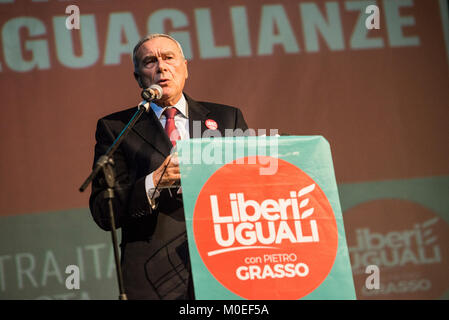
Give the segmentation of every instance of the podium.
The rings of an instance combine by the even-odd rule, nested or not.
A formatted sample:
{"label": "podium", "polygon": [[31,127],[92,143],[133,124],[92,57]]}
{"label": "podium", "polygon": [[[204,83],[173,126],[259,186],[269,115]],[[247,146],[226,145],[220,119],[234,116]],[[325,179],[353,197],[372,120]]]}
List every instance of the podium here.
{"label": "podium", "polygon": [[322,136],[305,136],[265,137],[233,137],[183,140],[178,142],[178,152],[180,163],[182,188],[189,248],[196,299],[255,299],[259,300],[292,299],[356,299],[349,256],[329,143]]}

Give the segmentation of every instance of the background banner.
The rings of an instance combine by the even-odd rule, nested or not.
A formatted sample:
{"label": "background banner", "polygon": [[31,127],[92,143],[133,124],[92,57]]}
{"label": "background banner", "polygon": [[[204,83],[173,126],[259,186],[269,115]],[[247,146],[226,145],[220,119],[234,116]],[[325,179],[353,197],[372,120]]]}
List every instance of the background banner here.
{"label": "background banner", "polygon": [[[244,137],[236,138],[195,139],[178,142],[183,198],[196,299],[234,299],[238,298],[270,300],[277,299],[356,299],[337,188],[329,145],[322,137]],[[202,157],[194,159],[198,152]]]}
{"label": "background banner", "polygon": [[[449,115],[449,12],[447,0],[266,0],[118,1],[0,0],[0,232],[0,299],[49,297],[54,298],[79,298],[84,289],[88,298],[117,297],[115,279],[100,277],[97,267],[107,265],[109,257],[91,248],[87,252],[97,252],[98,262],[84,263],[85,276],[78,291],[65,289],[65,266],[78,263],[79,248],[99,245],[105,253],[110,246],[109,235],[96,227],[88,212],[88,192],[80,194],[78,188],[91,170],[96,122],[101,116],[139,104],[140,92],[132,73],[131,51],[138,39],[147,33],[160,32],[171,34],[182,44],[188,61],[189,77],[185,90],[193,99],[228,104],[241,108],[249,127],[256,129],[277,129],[279,133],[300,136],[321,135],[331,144],[336,179],[339,189],[357,297],[361,299],[449,299],[448,255],[449,201],[449,151],[447,147]],[[382,289],[368,292],[364,287],[367,275],[361,271],[370,264],[379,264]],[[379,28],[367,29],[374,16],[365,10],[371,5],[378,6]],[[79,8],[79,30],[75,24],[75,12],[69,6]]]}

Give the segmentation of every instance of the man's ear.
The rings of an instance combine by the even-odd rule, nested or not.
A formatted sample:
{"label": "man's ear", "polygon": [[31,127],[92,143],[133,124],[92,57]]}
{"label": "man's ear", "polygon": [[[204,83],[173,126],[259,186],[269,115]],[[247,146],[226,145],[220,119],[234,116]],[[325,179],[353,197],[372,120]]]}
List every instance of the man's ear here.
{"label": "man's ear", "polygon": [[187,59],[184,60],[185,64],[186,71],[186,75],[185,79],[189,78],[188,77],[188,66]]}
{"label": "man's ear", "polygon": [[141,81],[140,75],[136,72],[134,72],[134,76],[137,82],[142,89],[144,89],[143,85]]}

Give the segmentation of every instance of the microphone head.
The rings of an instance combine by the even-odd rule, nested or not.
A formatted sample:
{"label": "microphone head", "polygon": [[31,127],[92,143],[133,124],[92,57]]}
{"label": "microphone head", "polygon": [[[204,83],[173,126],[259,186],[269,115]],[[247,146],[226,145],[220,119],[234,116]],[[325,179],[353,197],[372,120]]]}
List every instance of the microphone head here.
{"label": "microphone head", "polygon": [[149,88],[144,89],[141,94],[142,98],[147,101],[149,102],[153,100],[157,100],[161,98],[162,98],[162,87],[156,84],[152,84]]}
{"label": "microphone head", "polygon": [[155,94],[155,98],[156,100],[161,99],[163,94],[163,90],[162,87],[156,84],[154,84],[150,86],[150,89],[154,90],[156,92]]}

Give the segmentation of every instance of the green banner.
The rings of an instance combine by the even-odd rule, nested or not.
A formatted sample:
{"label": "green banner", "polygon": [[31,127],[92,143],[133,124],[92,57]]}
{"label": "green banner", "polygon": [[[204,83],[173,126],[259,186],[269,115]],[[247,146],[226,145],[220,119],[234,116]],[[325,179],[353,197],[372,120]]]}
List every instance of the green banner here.
{"label": "green banner", "polygon": [[329,144],[320,136],[300,137],[290,136],[286,137],[252,137],[195,139],[178,142],[183,198],[196,299],[356,299],[347,244]]}

